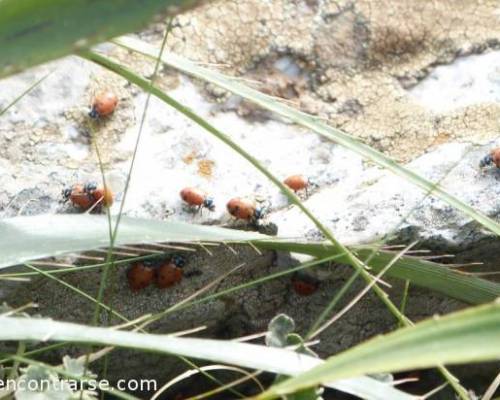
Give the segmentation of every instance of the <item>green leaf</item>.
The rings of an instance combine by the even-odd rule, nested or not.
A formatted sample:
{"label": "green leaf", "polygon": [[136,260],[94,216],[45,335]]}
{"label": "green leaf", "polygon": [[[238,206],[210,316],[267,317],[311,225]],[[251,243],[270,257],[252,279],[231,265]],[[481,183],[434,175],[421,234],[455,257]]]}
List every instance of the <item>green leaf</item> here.
{"label": "green leaf", "polygon": [[[345,133],[328,125],[317,118],[289,107],[276,99],[244,85],[237,79],[199,66],[192,62],[172,53],[164,53],[161,59],[168,66],[206,82],[210,82],[283,117],[297,124],[305,127],[351,150],[398,175],[442,200],[470,217],[496,234],[500,236],[500,225],[496,222],[448,193],[439,186],[431,182],[376,150]],[[158,49],[140,40],[128,37],[115,39],[115,43],[128,49],[156,59],[158,55]]]}
{"label": "green leaf", "polygon": [[74,359],[67,355],[63,357],[63,367],[66,372],[70,375],[76,377],[98,377],[87,369],[85,364],[85,360],[81,359]]}
{"label": "green leaf", "polygon": [[182,9],[193,6],[200,2],[196,0],[111,0],[103,1],[81,0],[1,0],[0,5],[0,78],[31,66],[57,58],[128,32],[132,32],[144,26],[158,13],[162,13],[164,17],[178,13]]}
{"label": "green leaf", "polygon": [[69,400],[73,398],[74,394],[68,383],[58,379],[58,375],[41,366],[29,366],[17,381],[17,389],[15,393],[16,400]]}
{"label": "green leaf", "polygon": [[[174,354],[244,367],[289,375],[295,375],[322,363],[319,359],[299,354],[293,351],[259,345],[218,340],[174,337],[167,335],[146,334],[121,331],[109,328],[101,328],[44,319],[31,319],[12,317],[0,317],[0,340],[9,341],[25,340],[66,341],[70,342],[117,346],[155,352]],[[374,379],[366,377],[344,380],[327,385],[340,390],[367,399],[387,400],[385,399],[404,400],[415,399],[415,397]]]}
{"label": "green leaf", "polygon": [[319,384],[366,374],[409,370],[443,365],[498,360],[500,356],[500,302],[498,302],[469,309],[438,318],[429,319],[412,327],[403,328],[391,333],[375,338],[330,358],[323,364],[273,387],[256,398],[261,399],[269,399]]}
{"label": "green leaf", "polygon": [[287,336],[295,330],[295,325],[294,320],[290,317],[284,314],[279,314],[272,319],[268,325],[268,331],[265,338],[265,342],[267,346],[282,348],[288,346]]}
{"label": "green leaf", "polygon": [[[282,348],[289,346],[295,347],[295,351],[299,353],[315,357],[319,357],[316,354],[304,346],[303,338],[299,335],[293,332],[295,328],[295,323],[293,319],[285,314],[279,314],[271,320],[268,326],[268,332],[266,335],[265,341],[267,346]],[[313,387],[285,396],[284,400],[322,400],[321,395],[323,392],[323,388],[319,387]],[[281,375],[277,375],[274,381],[275,384],[286,380],[289,376]]]}
{"label": "green leaf", "polygon": [[305,346],[303,338],[299,335],[295,333],[292,333],[287,336],[287,344],[290,346],[296,346],[297,348],[296,352],[303,354],[315,357],[318,357],[318,353],[317,355],[311,348]]}
{"label": "green leaf", "polygon": [[322,400],[324,399],[320,396],[323,394],[323,390],[320,386],[319,388],[313,387],[315,388],[310,388],[288,395],[284,397],[284,400]]}
{"label": "green leaf", "polygon": [[55,374],[47,369],[40,366],[30,366],[23,371],[25,376],[26,376],[27,380],[32,380],[37,382],[38,383],[44,380],[49,380],[53,381],[53,380],[57,379],[57,374]]}
{"label": "green leaf", "polygon": [[[104,247],[109,246],[109,227],[106,216],[82,214],[80,215],[47,215],[16,217],[0,221],[0,269],[8,266],[20,264],[29,260]],[[170,221],[159,221],[122,217],[116,245],[162,242],[196,243],[202,241],[244,241],[268,238],[258,233],[227,229],[213,226],[206,226]],[[111,218],[114,224],[115,218]]]}

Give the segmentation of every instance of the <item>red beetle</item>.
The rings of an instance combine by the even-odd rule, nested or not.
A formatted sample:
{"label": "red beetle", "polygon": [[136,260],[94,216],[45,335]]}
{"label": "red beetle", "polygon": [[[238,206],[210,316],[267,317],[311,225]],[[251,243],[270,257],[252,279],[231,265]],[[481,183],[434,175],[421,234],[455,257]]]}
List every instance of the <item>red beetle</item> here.
{"label": "red beetle", "polygon": [[129,285],[130,289],[135,292],[143,289],[149,286],[153,282],[155,274],[153,268],[147,266],[140,262],[133,264],[131,268],[127,272],[127,278]]}
{"label": "red beetle", "polygon": [[88,113],[91,118],[105,117],[113,113],[118,103],[118,98],[113,92],[109,91],[105,91],[97,94],[94,99],[92,105],[91,111]]}
{"label": "red beetle", "polygon": [[213,198],[209,197],[205,192],[197,188],[188,187],[181,190],[180,195],[183,201],[187,203],[190,206],[197,206],[199,211],[204,207],[211,211],[215,211],[215,206]]}

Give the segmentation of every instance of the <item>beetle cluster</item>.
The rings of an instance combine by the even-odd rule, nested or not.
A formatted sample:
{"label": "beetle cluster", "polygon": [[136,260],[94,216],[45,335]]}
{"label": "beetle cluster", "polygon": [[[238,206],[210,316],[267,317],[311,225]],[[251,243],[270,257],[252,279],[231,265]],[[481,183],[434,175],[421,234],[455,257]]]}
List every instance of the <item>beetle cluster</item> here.
{"label": "beetle cluster", "polygon": [[[131,289],[135,291],[148,286],[151,282],[155,281],[158,287],[163,288],[171,286],[179,282],[182,278],[182,265],[177,265],[171,261],[161,266],[155,270],[140,263],[135,264],[129,271],[127,275]],[[265,215],[267,211],[265,207],[259,207],[255,201],[247,198],[236,197],[229,200],[226,205],[227,210],[230,215],[238,219],[256,223]],[[189,206],[200,212],[204,207],[211,211],[215,210],[214,199],[204,191],[200,189],[192,187],[187,187],[181,190],[180,195],[181,199]],[[298,273],[293,276],[291,281],[293,290],[300,296],[309,296],[316,292],[319,286],[319,281],[316,279],[307,275]],[[282,182],[296,193],[304,191],[306,196],[308,196],[308,188],[313,184],[308,178],[302,175],[291,175]],[[493,164],[500,169],[500,148],[495,148],[479,162],[480,169]],[[67,197],[72,192],[68,192]]]}
{"label": "beetle cluster", "polygon": [[154,266],[145,262],[138,262],[133,264],[127,272],[127,278],[130,289],[135,292],[142,290],[149,286],[154,282],[158,288],[163,289],[176,285],[183,279],[183,268],[186,263],[185,257],[178,255],[174,255],[171,259],[158,265]]}
{"label": "beetle cluster", "polygon": [[[267,211],[267,207],[259,205],[254,199],[236,197],[229,200],[226,205],[227,210],[231,216],[237,219],[247,221],[255,224],[264,217]],[[192,187],[186,187],[180,191],[180,197],[188,206],[199,212],[204,208],[214,211],[215,209],[214,199],[201,189]],[[318,289],[319,285],[318,281],[306,275],[296,274],[292,279],[292,287],[297,294],[301,296],[307,296],[311,295]],[[304,190],[307,197],[308,189],[311,185],[311,181],[302,175],[293,175],[285,179],[283,183],[296,193]]]}
{"label": "beetle cluster", "polygon": [[[99,186],[94,182],[88,182],[84,183],[77,183],[63,189],[62,192],[63,202],[70,202],[75,207],[85,211],[90,210],[94,210],[101,211],[103,207],[109,207],[113,204],[114,196],[112,192],[108,187],[103,185]],[[107,117],[111,115],[115,110],[118,104],[118,97],[111,91],[107,90],[99,93],[94,97],[89,114],[90,118],[97,119]]]}
{"label": "beetle cluster", "polygon": [[[146,262],[136,262],[127,270],[127,278],[129,286],[132,291],[139,291],[149,286],[154,282],[158,288],[163,289],[176,285],[182,280],[183,274],[182,268],[185,264],[185,259],[181,256],[174,256],[167,261],[155,266]],[[113,192],[105,186],[100,186],[93,182],[78,183],[64,189],[62,193],[64,202],[71,202],[73,206],[86,211],[95,209],[101,211],[103,207],[110,207],[113,202]],[[234,218],[256,224],[267,214],[267,207],[250,198],[235,197],[229,200],[226,205],[227,212]],[[118,104],[118,97],[112,91],[103,91],[94,96],[89,114],[92,119],[100,119],[108,117],[115,111]],[[214,212],[215,208],[214,199],[201,189],[193,187],[186,187],[180,191],[180,197],[189,207],[199,212],[204,208]],[[308,195],[308,189],[311,184],[310,180],[302,175],[291,175],[283,183],[296,193],[303,191]],[[296,275],[292,280],[292,286],[299,295],[310,295],[317,289],[317,283]]]}
{"label": "beetle cluster", "polygon": [[103,207],[109,207],[112,205],[114,200],[112,191],[107,186],[100,186],[93,182],[88,182],[86,183],[78,183],[63,189],[62,192],[63,201],[66,202],[70,201],[72,205],[85,211],[95,209],[100,212]]}
{"label": "beetle cluster", "polygon": [[[265,214],[265,210],[264,207],[259,207],[256,202],[250,199],[241,198],[237,197],[230,200],[227,204],[227,210],[235,218],[252,222],[256,222],[262,218]],[[201,189],[192,187],[187,187],[181,190],[180,195],[181,199],[190,207],[195,209],[200,212],[204,207],[214,212],[215,208],[214,199]]]}
{"label": "beetle cluster", "polygon": [[[267,212],[267,206],[258,205],[256,201],[248,198],[235,197],[229,200],[226,205],[227,210],[231,216],[237,219],[243,220],[255,223],[262,219]],[[204,207],[211,211],[215,211],[214,199],[201,189],[192,187],[187,187],[181,190],[180,195],[181,199],[189,206],[201,212]],[[283,183],[296,193],[300,191],[305,191],[307,197],[307,189],[311,184],[310,180],[302,175],[293,175],[285,179]]]}

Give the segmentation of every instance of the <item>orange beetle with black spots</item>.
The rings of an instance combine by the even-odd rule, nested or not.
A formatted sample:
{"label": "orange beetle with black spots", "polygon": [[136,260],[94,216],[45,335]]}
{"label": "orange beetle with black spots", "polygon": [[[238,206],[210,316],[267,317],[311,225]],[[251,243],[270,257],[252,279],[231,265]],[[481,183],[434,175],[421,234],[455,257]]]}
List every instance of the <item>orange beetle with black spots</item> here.
{"label": "orange beetle with black spots", "polygon": [[94,99],[92,105],[91,110],[88,115],[92,118],[106,117],[113,113],[118,104],[118,100],[117,95],[110,91],[104,91],[97,94]]}

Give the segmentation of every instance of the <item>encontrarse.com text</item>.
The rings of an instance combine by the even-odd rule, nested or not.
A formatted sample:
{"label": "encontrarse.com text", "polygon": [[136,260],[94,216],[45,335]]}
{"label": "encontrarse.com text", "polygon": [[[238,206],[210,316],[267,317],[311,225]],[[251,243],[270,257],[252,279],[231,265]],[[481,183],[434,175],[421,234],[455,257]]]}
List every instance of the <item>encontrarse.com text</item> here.
{"label": "encontrarse.com text", "polygon": [[[9,391],[34,391],[59,390],[70,389],[74,391],[82,390],[82,384],[84,389],[92,391],[99,390],[107,391],[113,388],[110,382],[106,380],[85,380],[83,383],[77,380],[18,380],[11,380],[0,381],[0,389],[5,389]],[[138,380],[132,379],[128,380],[124,379],[120,379],[115,384],[114,388],[123,391],[157,391],[157,382],[153,379],[142,379]]]}

